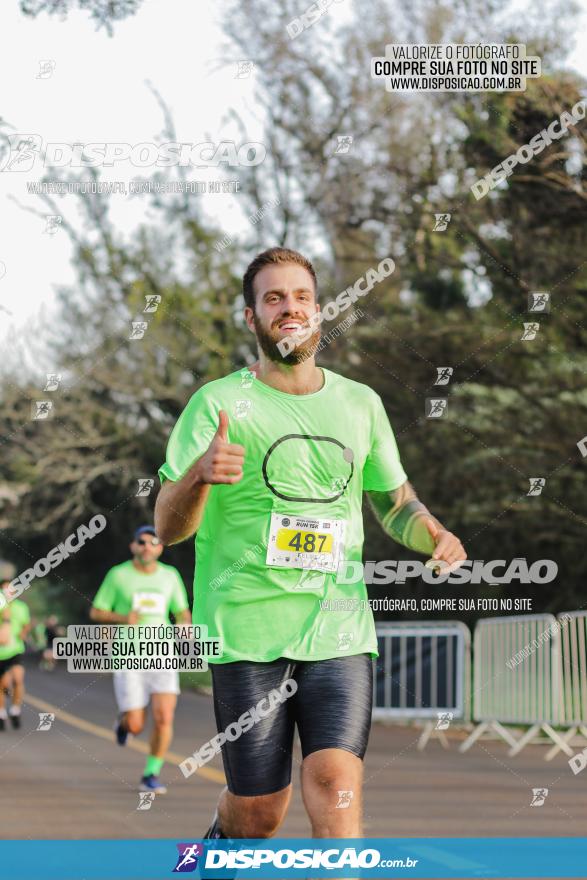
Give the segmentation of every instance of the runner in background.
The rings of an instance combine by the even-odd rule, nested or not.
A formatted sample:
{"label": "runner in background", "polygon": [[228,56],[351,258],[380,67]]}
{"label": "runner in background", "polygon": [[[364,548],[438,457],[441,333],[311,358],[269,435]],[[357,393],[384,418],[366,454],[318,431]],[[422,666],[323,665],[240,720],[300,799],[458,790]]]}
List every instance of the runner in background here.
{"label": "runner in background", "polygon": [[46,620],[44,628],[45,642],[45,646],[42,657],[41,668],[46,671],[53,671],[57,664],[53,654],[53,643],[56,637],[65,635],[66,631],[64,627],[58,625],[58,619],[56,615],[50,615]]}
{"label": "runner in background", "polygon": [[[20,728],[22,705],[24,694],[25,670],[23,662],[25,649],[24,639],[30,630],[30,613],[27,604],[20,599],[12,598],[11,580],[16,570],[9,563],[0,563],[0,647],[0,731],[5,731],[8,718],[14,728]],[[10,697],[11,704],[7,713],[6,706],[6,694]]]}
{"label": "runner in background", "polygon": [[[170,612],[178,623],[190,623],[191,617],[185,586],[177,568],[158,562],[163,547],[152,525],[143,525],[137,529],[130,545],[132,559],[115,566],[108,571],[94,599],[90,614],[92,620],[100,623],[149,625],[170,624]],[[120,713],[115,729],[117,742],[125,746],[129,734],[138,735],[144,730],[149,702],[153,712],[153,728],[150,741],[150,754],[146,762],[139,790],[164,794],[167,789],[158,779],[173,735],[173,722],[177,698],[180,691],[178,670],[118,670],[113,673],[114,692]]]}
{"label": "runner in background", "polygon": [[46,645],[45,624],[36,617],[32,616],[30,621],[31,627],[25,644],[39,661],[39,668],[41,668],[43,650],[45,649]]}

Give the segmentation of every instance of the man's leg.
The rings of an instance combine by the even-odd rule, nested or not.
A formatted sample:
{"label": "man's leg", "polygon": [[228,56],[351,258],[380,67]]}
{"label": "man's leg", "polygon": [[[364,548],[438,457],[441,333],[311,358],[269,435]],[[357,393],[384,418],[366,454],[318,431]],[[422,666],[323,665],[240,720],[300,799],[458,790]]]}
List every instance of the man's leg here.
{"label": "man's leg", "polygon": [[145,775],[158,775],[173,737],[173,725],[177,696],[172,693],[152,693],[151,702],[154,724],[150,740],[150,757],[155,758],[156,762],[147,763],[145,770]]}
{"label": "man's leg", "polygon": [[286,788],[272,794],[248,797],[235,795],[225,789],[222,794],[218,806],[218,811],[220,826],[224,835],[230,838],[268,838],[274,835],[285,818],[291,797],[292,789],[291,783]]}
{"label": "man's leg", "polygon": [[371,723],[373,671],[371,658],[368,653],[300,663],[297,676],[296,715],[303,755],[302,772],[302,795],[310,820],[314,837],[352,838],[362,836],[362,801],[363,759],[367,746]]}
{"label": "man's leg", "polygon": [[2,662],[2,672],[0,675],[0,731],[5,730],[8,718],[5,703],[5,689],[8,689],[10,680],[9,670],[4,671],[4,665]]}
{"label": "man's leg", "polygon": [[140,734],[144,728],[146,721],[147,712],[146,708],[128,710],[122,713],[121,721],[128,732],[136,736]]}
{"label": "man's leg", "polygon": [[[286,697],[296,664],[284,657],[270,663],[241,661],[225,664],[211,664],[213,683],[215,716],[218,732],[228,733],[221,750],[228,786],[222,793],[218,806],[218,818],[213,824],[210,837],[218,836],[215,832],[229,838],[267,838],[274,835],[284,819],[291,797],[291,770],[294,723],[293,698]],[[241,733],[239,719],[243,716],[254,719],[254,723]],[[267,698],[273,693],[273,705]],[[278,693],[281,700],[274,699]]]}
{"label": "man's leg", "polygon": [[24,696],[24,691],[25,671],[24,666],[19,664],[11,666],[12,680],[11,702],[13,707],[15,706],[22,707],[22,704]]}
{"label": "man's leg", "polygon": [[22,708],[22,704],[24,696],[24,690],[25,670],[23,665],[16,664],[10,667],[11,681],[11,705],[9,711],[9,715],[11,719],[13,726],[20,727],[20,719]]}
{"label": "man's leg", "polygon": [[117,727],[124,729],[118,740],[122,746],[126,740],[126,732],[138,736],[145,727],[147,707],[149,700],[147,689],[143,677],[144,673],[137,671],[115,671],[113,675],[113,683],[116,700],[120,714]]}
{"label": "man's leg", "polygon": [[312,837],[317,838],[362,838],[362,793],[363,761],[353,754],[342,749],[328,748],[310,754],[303,760],[301,774],[302,796],[312,827]]}

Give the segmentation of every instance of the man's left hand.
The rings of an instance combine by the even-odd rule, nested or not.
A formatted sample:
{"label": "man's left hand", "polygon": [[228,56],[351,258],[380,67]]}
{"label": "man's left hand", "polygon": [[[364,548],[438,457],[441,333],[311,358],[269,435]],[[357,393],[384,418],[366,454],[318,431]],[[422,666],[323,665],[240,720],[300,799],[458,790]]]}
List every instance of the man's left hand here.
{"label": "man's left hand", "polygon": [[426,520],[426,526],[435,544],[435,548],[431,559],[446,562],[449,568],[443,567],[443,573],[447,573],[456,569],[467,559],[467,554],[461,542],[456,535],[445,529],[439,527],[431,518]]}

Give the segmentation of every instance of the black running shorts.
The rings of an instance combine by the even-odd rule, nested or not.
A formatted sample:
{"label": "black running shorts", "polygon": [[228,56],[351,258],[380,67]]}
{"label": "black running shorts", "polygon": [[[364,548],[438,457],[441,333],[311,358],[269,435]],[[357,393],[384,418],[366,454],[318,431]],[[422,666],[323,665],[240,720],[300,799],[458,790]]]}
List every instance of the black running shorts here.
{"label": "black running shorts", "polygon": [[0,660],[0,678],[12,667],[16,665],[23,665],[24,659],[24,654],[20,653],[12,656],[12,657]]}
{"label": "black running shorts", "polygon": [[[274,793],[289,785],[291,778],[294,728],[297,724],[303,757],[321,749],[338,748],[351,752],[362,759],[366,750],[371,722],[373,674],[372,661],[369,653],[316,661],[294,661],[283,657],[271,662],[238,661],[225,664],[211,664],[216,724],[219,733],[230,727],[229,736],[222,746],[222,756],[229,791],[235,795],[254,796]],[[277,690],[289,679],[296,681],[297,689],[289,698],[283,695],[296,688],[287,685],[281,690],[282,702],[267,696]],[[250,712],[261,703],[265,717],[260,718],[258,711]],[[248,711],[247,723],[234,724]],[[238,735],[244,726],[250,728]]]}

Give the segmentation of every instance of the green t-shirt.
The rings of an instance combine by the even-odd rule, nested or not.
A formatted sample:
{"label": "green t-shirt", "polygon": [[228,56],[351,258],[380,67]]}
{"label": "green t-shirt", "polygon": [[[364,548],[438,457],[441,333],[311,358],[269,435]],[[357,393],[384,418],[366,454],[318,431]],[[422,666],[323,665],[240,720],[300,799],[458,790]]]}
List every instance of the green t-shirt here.
{"label": "green t-shirt", "polygon": [[22,601],[18,599],[14,599],[6,605],[2,613],[5,616],[10,614],[10,621],[11,639],[7,645],[0,644],[0,660],[8,659],[25,651],[25,646],[20,634],[22,630],[30,621],[30,614],[28,606]]}
{"label": "green t-shirt", "polygon": [[363,540],[362,497],[363,490],[391,491],[406,482],[395,438],[379,396],[370,388],[323,368],[325,383],[319,391],[304,395],[286,394],[263,383],[245,369],[206,384],[192,396],[170,435],[165,462],[159,470],[160,479],[179,480],[195,461],[205,453],[217,429],[220,408],[229,415],[228,441],[245,447],[244,473],[239,483],[212,485],[196,539],[193,624],[208,626],[208,636],[222,639],[223,657],[209,661],[223,663],[241,660],[267,662],[283,656],[295,660],[317,660],[368,652],[377,657],[376,635],[372,611],[352,609],[349,601],[323,611],[320,600],[367,600],[367,590],[361,578],[350,584],[336,584],[336,572],[294,568],[299,552],[325,550],[331,567],[333,558],[361,561]]}
{"label": "green t-shirt", "polygon": [[111,568],[107,573],[93,601],[93,607],[100,610],[109,611],[124,615],[134,610],[139,612],[138,625],[152,625],[169,624],[169,613],[176,615],[189,608],[184,584],[179,572],[174,567],[158,562],[156,571],[150,574],[143,573],[137,570],[130,559]]}

